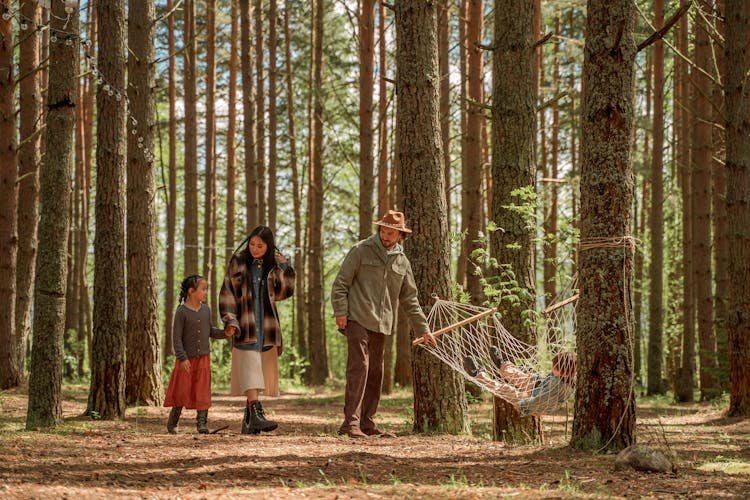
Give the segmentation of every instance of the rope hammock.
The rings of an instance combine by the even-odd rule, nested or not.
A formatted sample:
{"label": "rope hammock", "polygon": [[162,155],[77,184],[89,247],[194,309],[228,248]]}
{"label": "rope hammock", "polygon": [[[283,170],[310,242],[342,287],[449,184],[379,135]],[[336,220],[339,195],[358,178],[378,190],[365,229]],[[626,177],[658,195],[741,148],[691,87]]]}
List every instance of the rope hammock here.
{"label": "rope hammock", "polygon": [[[540,415],[552,413],[565,403],[574,391],[575,371],[574,351],[575,307],[577,295],[572,295],[547,308],[543,313],[544,333],[535,345],[528,344],[511,335],[502,324],[496,310],[478,306],[437,299],[427,318],[431,329],[437,340],[437,346],[427,345],[421,337],[412,343],[423,348],[477,385],[516,407],[522,415]],[[563,377],[550,375],[554,359],[556,372],[569,376]]]}

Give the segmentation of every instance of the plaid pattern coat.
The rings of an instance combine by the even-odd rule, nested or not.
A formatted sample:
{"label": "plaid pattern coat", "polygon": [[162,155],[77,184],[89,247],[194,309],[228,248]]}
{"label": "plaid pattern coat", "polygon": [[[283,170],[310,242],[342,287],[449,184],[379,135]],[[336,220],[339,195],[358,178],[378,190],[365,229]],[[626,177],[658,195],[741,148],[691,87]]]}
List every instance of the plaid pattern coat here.
{"label": "plaid pattern coat", "polygon": [[[246,250],[232,256],[227,269],[220,293],[219,305],[221,318],[225,326],[232,325],[238,329],[234,336],[234,344],[257,344],[257,339],[253,303],[253,287],[251,273],[246,263]],[[266,284],[267,294],[262,298],[264,315],[263,323],[264,333],[264,348],[276,346],[280,355],[282,348],[282,334],[275,303],[293,295],[295,280],[295,272],[290,265],[283,271],[278,265],[268,272]]]}

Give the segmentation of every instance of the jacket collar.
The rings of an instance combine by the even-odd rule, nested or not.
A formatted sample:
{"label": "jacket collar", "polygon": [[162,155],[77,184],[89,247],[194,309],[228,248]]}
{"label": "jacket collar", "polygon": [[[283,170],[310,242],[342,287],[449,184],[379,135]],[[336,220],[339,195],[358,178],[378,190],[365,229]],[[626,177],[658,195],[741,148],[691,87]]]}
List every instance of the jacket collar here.
{"label": "jacket collar", "polygon": [[394,255],[398,255],[403,253],[403,248],[400,243],[397,243],[391,251],[386,250],[381,241],[378,233],[377,232],[372,235],[366,240],[366,244],[373,246],[376,250],[376,252],[381,258],[385,262],[387,262],[389,256]]}

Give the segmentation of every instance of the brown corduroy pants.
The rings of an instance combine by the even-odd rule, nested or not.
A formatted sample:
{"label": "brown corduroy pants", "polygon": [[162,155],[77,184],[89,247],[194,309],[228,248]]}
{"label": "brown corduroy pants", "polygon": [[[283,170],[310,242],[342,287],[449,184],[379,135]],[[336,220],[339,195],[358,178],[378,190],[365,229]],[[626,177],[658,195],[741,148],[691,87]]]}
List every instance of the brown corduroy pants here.
{"label": "brown corduroy pants", "polygon": [[373,418],[378,408],[382,387],[384,364],[385,335],[379,332],[369,331],[356,322],[350,320],[347,325],[346,332],[348,348],[344,413],[344,421],[340,429],[345,432],[352,428],[359,428],[364,431],[376,428]]}

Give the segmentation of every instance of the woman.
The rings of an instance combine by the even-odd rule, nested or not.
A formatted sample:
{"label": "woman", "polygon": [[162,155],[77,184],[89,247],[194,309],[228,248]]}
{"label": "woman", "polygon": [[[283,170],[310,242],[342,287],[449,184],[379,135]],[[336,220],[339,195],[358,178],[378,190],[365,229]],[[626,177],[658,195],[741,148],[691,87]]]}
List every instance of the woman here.
{"label": "woman", "polygon": [[[282,351],[282,335],[275,303],[291,296],[294,290],[295,274],[285,257],[276,249],[272,230],[265,226],[257,226],[230,259],[220,294],[220,313],[228,331],[232,329],[233,339],[231,376],[231,395],[245,395],[246,407],[242,427],[242,434],[255,434],[276,429],[279,424],[266,418],[258,394],[263,391],[277,393],[278,371],[276,357]],[[273,361],[266,369],[264,374],[264,360]]]}

